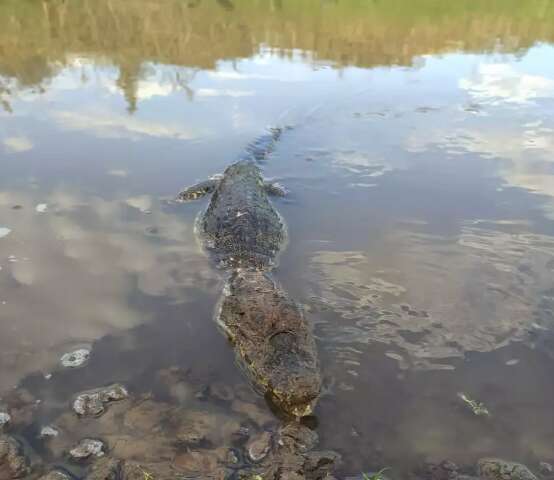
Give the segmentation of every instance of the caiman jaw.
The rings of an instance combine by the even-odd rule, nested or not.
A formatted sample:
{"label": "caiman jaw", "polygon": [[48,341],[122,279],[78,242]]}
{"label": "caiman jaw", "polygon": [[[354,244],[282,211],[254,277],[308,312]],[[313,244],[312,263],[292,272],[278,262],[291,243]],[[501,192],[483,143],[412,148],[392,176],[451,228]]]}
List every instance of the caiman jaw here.
{"label": "caiman jaw", "polygon": [[284,395],[279,391],[271,389],[270,393],[273,403],[277,406],[284,412],[289,415],[299,418],[305,417],[310,415],[313,413],[315,404],[317,400],[317,398],[304,402],[294,403],[291,400],[286,394]]}

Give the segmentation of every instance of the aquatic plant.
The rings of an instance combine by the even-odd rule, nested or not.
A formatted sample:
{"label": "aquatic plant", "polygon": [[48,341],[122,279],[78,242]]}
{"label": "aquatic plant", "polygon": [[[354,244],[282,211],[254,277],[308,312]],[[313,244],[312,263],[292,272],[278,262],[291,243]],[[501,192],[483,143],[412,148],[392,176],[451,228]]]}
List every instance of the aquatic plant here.
{"label": "aquatic plant", "polygon": [[490,413],[486,406],[481,402],[479,402],[470,398],[464,393],[458,393],[458,397],[467,405],[474,415],[479,416],[489,416]]}
{"label": "aquatic plant", "polygon": [[150,473],[141,468],[140,469],[143,475],[143,480],[154,480],[154,476]]}
{"label": "aquatic plant", "polygon": [[388,468],[384,468],[379,471],[375,473],[371,474],[363,473],[362,474],[364,480],[384,480],[384,478],[383,473],[390,469]]}

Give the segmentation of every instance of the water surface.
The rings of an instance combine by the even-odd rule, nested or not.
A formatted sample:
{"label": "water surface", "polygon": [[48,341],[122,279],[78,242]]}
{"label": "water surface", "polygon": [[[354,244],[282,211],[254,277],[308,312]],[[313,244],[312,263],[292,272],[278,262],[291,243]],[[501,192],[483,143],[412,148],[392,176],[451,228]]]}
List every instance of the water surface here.
{"label": "water surface", "polygon": [[[397,478],[424,462],[448,459],[467,465],[486,455],[505,456],[536,467],[539,461],[554,461],[554,320],[554,2],[543,0],[446,3],[436,0],[374,2],[356,1],[98,1],[50,2],[0,0],[0,393],[22,384],[43,402],[22,434],[30,440],[39,425],[57,416],[75,392],[117,380],[140,392],[156,392],[156,374],[174,365],[188,370],[195,384],[246,384],[232,361],[232,352],[211,318],[224,279],[198,245],[193,223],[206,201],[177,206],[169,202],[182,187],[222,171],[267,126],[291,126],[263,166],[265,176],[279,180],[291,194],[274,202],[288,224],[290,240],[274,275],[305,308],[318,340],[326,387],[315,416],[323,446],[342,453],[345,473],[391,466]],[[77,373],[61,370],[59,357],[82,344],[93,347],[91,363]],[[460,391],[485,403],[492,415],[476,418],[457,397]]]}

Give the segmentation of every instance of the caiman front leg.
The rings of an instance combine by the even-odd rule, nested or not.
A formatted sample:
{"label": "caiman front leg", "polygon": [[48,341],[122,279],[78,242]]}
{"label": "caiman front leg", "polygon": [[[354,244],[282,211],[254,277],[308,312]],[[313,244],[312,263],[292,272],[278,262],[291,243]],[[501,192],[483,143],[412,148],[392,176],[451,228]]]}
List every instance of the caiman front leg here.
{"label": "caiman front leg", "polygon": [[288,192],[286,188],[278,182],[264,181],[264,189],[267,195],[271,196],[284,197],[288,194]]}
{"label": "caiman front leg", "polygon": [[207,180],[188,187],[183,190],[179,193],[177,197],[177,201],[183,202],[195,200],[203,197],[213,192],[217,187],[221,181],[221,177],[215,176]]}

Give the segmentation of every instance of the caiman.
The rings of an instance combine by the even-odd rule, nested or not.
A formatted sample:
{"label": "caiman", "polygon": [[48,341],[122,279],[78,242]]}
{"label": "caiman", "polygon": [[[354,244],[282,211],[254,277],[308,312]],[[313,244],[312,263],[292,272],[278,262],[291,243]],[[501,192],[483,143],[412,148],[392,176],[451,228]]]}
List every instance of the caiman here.
{"label": "caiman", "polygon": [[211,199],[207,208],[198,218],[197,229],[207,250],[211,252],[218,265],[228,272],[228,278],[217,313],[217,320],[233,344],[240,363],[248,373],[255,386],[285,413],[298,417],[311,414],[321,390],[321,379],[315,341],[310,328],[299,307],[270,275],[286,239],[286,230],[284,222],[269,199],[269,195],[284,195],[284,190],[277,184],[264,182],[259,165],[273,149],[283,130],[273,129],[249,145],[245,153],[221,175],[187,188],[179,194],[178,201],[189,201],[211,194]]}

